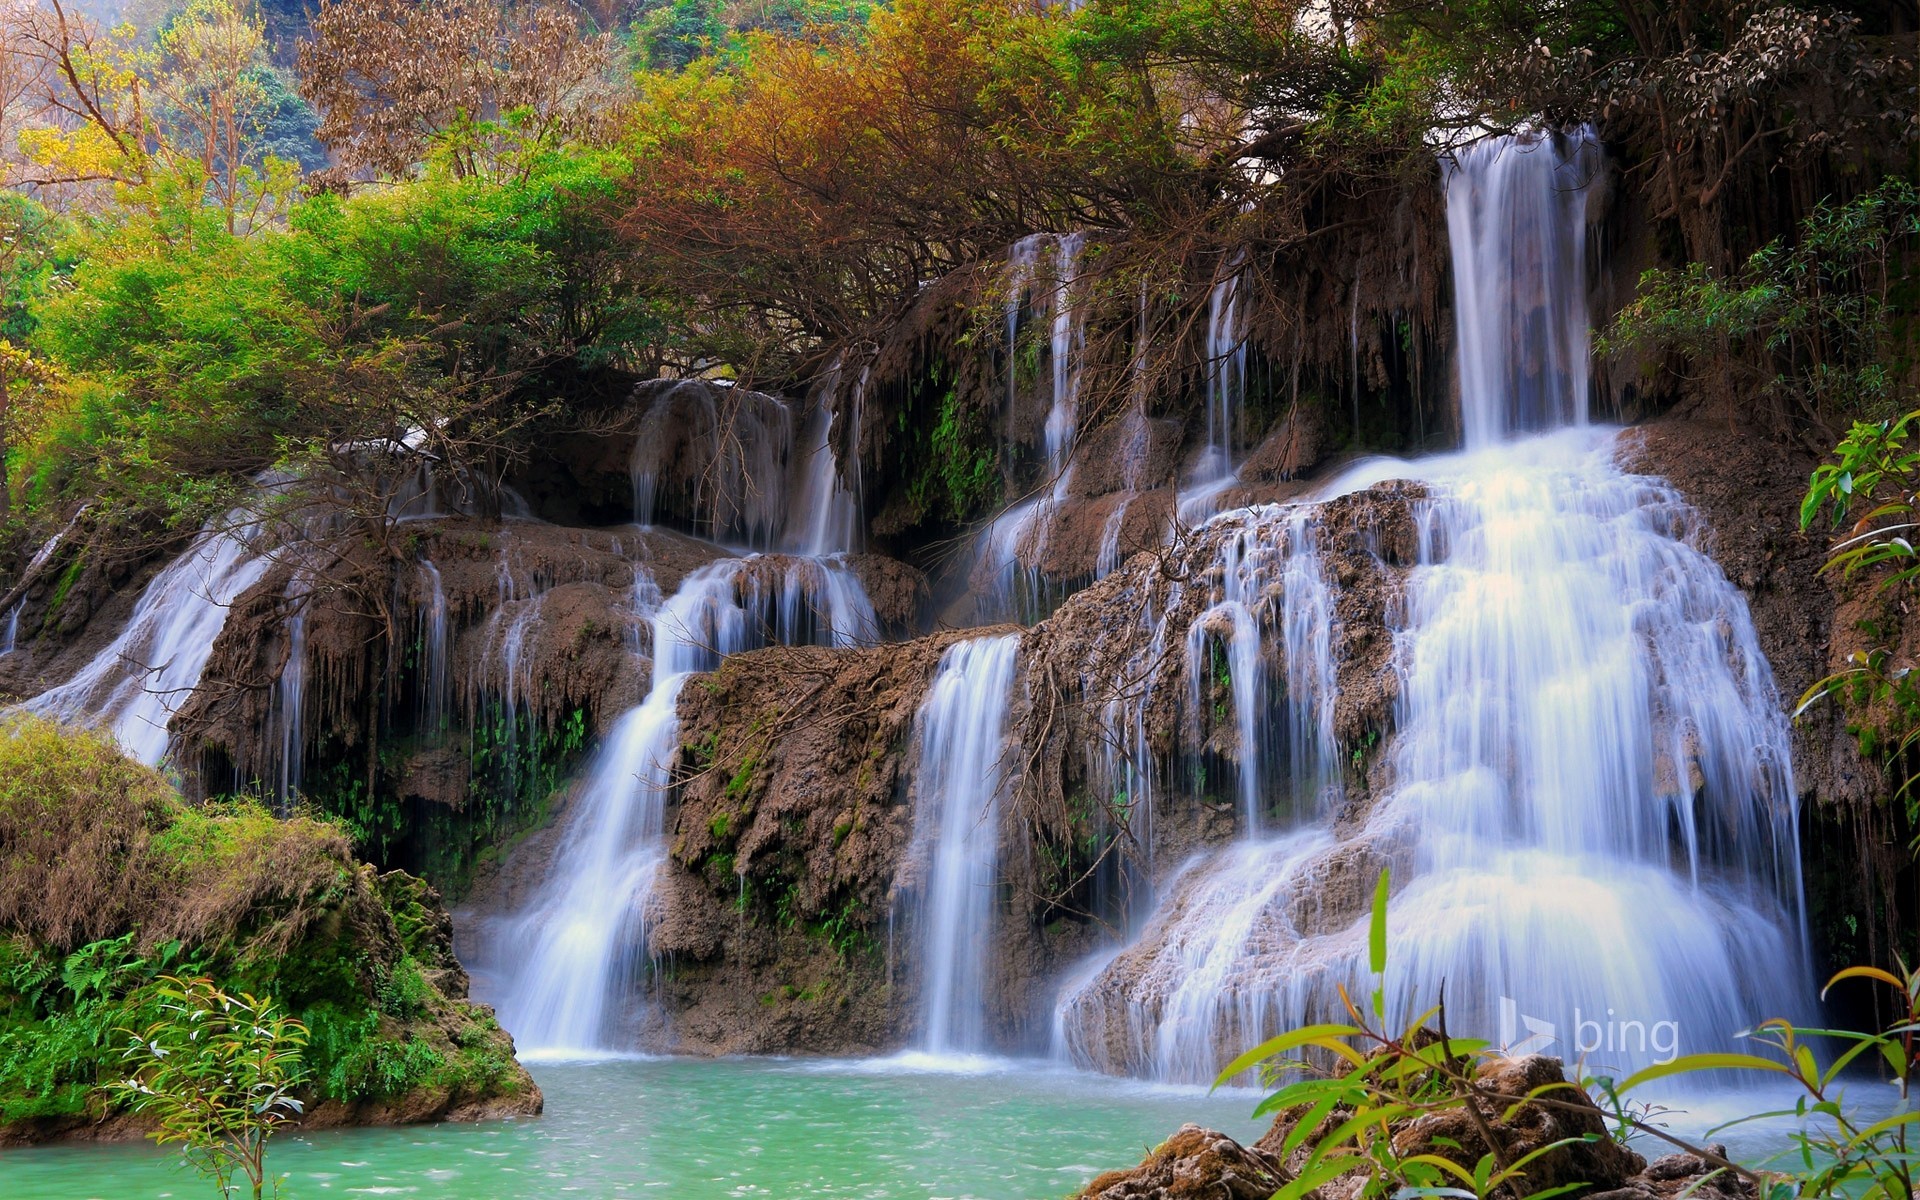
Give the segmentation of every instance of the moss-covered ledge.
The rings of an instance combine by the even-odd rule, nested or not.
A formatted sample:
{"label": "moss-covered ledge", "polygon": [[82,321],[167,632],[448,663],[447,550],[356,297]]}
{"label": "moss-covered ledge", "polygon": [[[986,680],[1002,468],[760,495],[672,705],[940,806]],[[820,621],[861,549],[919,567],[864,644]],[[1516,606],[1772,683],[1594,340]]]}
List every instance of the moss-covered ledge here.
{"label": "moss-covered ledge", "polygon": [[120,1075],[121,1030],[153,1021],[155,982],[163,975],[208,975],[227,988],[272,996],[309,1027],[307,1125],[487,1118],[540,1112],[542,1097],[487,1007],[467,1001],[467,979],[451,952],[449,920],[437,894],[419,879],[355,862],[346,836],[331,824],[305,817],[282,820],[252,806],[189,807],[162,776],[127,759],[102,737],[16,716],[0,724],[0,1144],[73,1137],[128,1137],[141,1131],[99,1088]]}

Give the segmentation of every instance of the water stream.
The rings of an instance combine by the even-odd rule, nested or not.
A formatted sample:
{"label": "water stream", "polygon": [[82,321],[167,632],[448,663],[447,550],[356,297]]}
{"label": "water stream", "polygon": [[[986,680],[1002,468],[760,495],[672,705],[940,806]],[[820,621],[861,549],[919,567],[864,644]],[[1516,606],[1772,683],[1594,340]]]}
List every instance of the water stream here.
{"label": "water stream", "polygon": [[[1248,1139],[1258,1133],[1250,1095],[1119,1083],[1028,1063],[1004,1063],[968,1076],[906,1070],[893,1063],[642,1059],[534,1066],[547,1100],[546,1116],[501,1122],[339,1130],[276,1136],[268,1161],[289,1176],[284,1194],[294,1197],[387,1195],[434,1200],[547,1200],[555,1196],[664,1196],[677,1200],[814,1197],[823,1200],[1019,1200],[1067,1196],[1112,1164],[1131,1161],[1189,1119]],[[8,1200],[122,1200],[127,1197],[202,1197],[210,1190],[170,1153],[140,1142],[7,1150],[0,1174]]]}
{"label": "water stream", "polygon": [[920,1048],[929,1055],[979,1054],[989,1048],[985,1025],[1000,828],[1000,803],[1005,774],[1006,728],[1021,635],[1007,634],[957,643],[944,652],[934,683],[918,717],[919,761],[915,775],[917,825],[909,859],[924,866],[927,877],[924,894],[916,898],[925,1021]]}
{"label": "water stream", "polygon": [[717,560],[691,573],[650,619],[651,685],[645,700],[619,717],[575,792],[576,800],[544,885],[524,911],[490,922],[479,978],[500,980],[496,1002],[525,1059],[583,1057],[632,1049],[646,953],[647,910],[654,874],[665,858],[665,813],[672,763],[678,751],[677,694],[689,674],[712,669],[727,655],[770,644],[855,645],[875,627],[874,613],[856,579],[835,560],[757,558]]}
{"label": "water stream", "polygon": [[253,545],[263,535],[259,519],[246,508],[237,508],[208,525],[185,552],[156,575],[143,592],[123,630],[70,680],[25,702],[26,709],[52,718],[106,729],[131,756],[148,765],[160,764],[170,744],[169,721],[197,685],[233,602],[266,572],[270,560]]}

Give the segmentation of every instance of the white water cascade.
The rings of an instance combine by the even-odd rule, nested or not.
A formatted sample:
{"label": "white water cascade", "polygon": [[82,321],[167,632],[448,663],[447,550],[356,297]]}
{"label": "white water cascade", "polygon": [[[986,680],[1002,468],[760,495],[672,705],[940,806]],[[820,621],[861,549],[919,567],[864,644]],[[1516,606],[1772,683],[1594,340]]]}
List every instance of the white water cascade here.
{"label": "white water cascade", "polygon": [[417,619],[420,660],[418,675],[420,725],[430,738],[437,739],[444,734],[450,714],[452,691],[448,602],[441,573],[433,561],[423,558],[418,566],[425,593],[418,607]]}
{"label": "white water cascade", "polygon": [[150,581],[122,632],[70,680],[25,702],[26,709],[58,720],[106,728],[128,754],[149,766],[160,764],[171,741],[167,723],[197,685],[233,602],[265,573],[270,561],[252,544],[264,535],[259,518],[243,506],[210,523],[187,550]]}
{"label": "white water cascade", "polygon": [[924,1016],[921,1050],[937,1058],[986,1051],[985,1004],[994,907],[1007,720],[1021,638],[1016,633],[959,642],[944,651],[934,683],[917,719],[920,748],[915,780],[917,818],[909,858],[924,870],[923,894],[915,899]]}
{"label": "white water cascade", "polygon": [[1238,474],[1242,418],[1245,405],[1249,349],[1245,309],[1241,296],[1245,267],[1243,258],[1235,257],[1209,291],[1206,349],[1206,442],[1190,476],[1179,491],[1178,514],[1183,524],[1198,525],[1218,513],[1222,495],[1239,482]]}
{"label": "white water cascade", "polygon": [[[1467,452],[1422,462],[1369,462],[1329,489],[1334,495],[1405,477],[1425,481],[1429,497],[1414,503],[1420,545],[1393,623],[1397,694],[1380,791],[1359,821],[1336,829],[1328,819],[1266,835],[1251,821],[1246,841],[1190,863],[1176,875],[1144,933],[1062,997],[1055,1024],[1060,1051],[1085,1066],[1195,1083],[1276,1029],[1339,1016],[1335,984],[1364,995],[1367,977],[1364,894],[1383,865],[1395,869],[1389,956],[1389,1001],[1403,1018],[1434,1003],[1444,982],[1451,1029],[1624,1071],[1679,1053],[1732,1047],[1735,1032],[1764,1017],[1810,1012],[1788,726],[1742,595],[1688,538],[1698,521],[1671,487],[1616,467],[1612,432],[1585,427],[1586,342],[1581,204],[1598,155],[1586,136],[1494,139],[1460,156],[1449,180]],[[1288,623],[1285,660],[1335,665]],[[1559,431],[1512,441],[1510,434],[1558,424]],[[1259,802],[1280,785],[1266,771]]]}
{"label": "white water cascade", "polygon": [[1586,277],[1586,208],[1600,174],[1600,147],[1589,130],[1562,137],[1538,135],[1486,139],[1458,151],[1446,165],[1447,216],[1454,277],[1463,442],[1468,450],[1493,446],[1509,434],[1585,424],[1588,418],[1589,324]]}
{"label": "white water cascade", "polygon": [[793,507],[788,513],[783,546],[791,552],[818,557],[851,551],[855,547],[859,523],[859,500],[841,478],[832,444],[836,419],[829,402],[837,389],[841,370],[837,366],[829,372],[827,381],[816,392],[808,421],[801,461],[796,465]]}
{"label": "white water cascade", "polygon": [[[1051,242],[1051,286],[1046,291],[1043,312],[1048,325],[1050,403],[1040,434],[1045,460],[1044,489],[1003,511],[981,535],[978,570],[993,592],[990,606],[1005,614],[1018,608],[1020,584],[1037,579],[1057,509],[1070,492],[1075,442],[1078,437],[1078,406],[1088,306],[1081,302],[1080,262],[1085,243],[1084,233],[1034,236],[1017,243],[1010,254],[1006,277],[1010,294],[1007,305],[1009,359],[1013,359],[1022,297],[1035,277],[1043,248]],[[1009,408],[1017,393],[1017,371],[1009,366]]]}
{"label": "white water cascade", "polygon": [[[678,743],[677,698],[690,674],[712,669],[727,655],[770,644],[816,643],[851,647],[874,635],[875,614],[855,576],[836,561],[758,556],[712,562],[688,575],[674,595],[650,615],[652,682],[644,702],[620,716],[577,791],[576,806],[543,886],[523,912],[494,923],[488,949],[505,984],[497,1003],[503,1024],[514,1032],[522,1058],[589,1057],[632,1047],[628,998],[646,961],[647,910],[655,873],[666,857],[665,812]],[[644,604],[648,587],[636,584],[636,599]]]}

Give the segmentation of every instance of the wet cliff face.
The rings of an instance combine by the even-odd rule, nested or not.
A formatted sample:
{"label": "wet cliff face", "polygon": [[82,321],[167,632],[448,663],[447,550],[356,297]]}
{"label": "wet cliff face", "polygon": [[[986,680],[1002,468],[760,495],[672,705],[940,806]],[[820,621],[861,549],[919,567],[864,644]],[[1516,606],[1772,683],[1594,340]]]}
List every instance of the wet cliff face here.
{"label": "wet cliff face", "polygon": [[404,526],[404,555],[374,555],[357,539],[339,538],[290,547],[233,605],[196,690],[175,716],[176,760],[193,768],[190,788],[205,796],[245,788],[252,780],[276,798],[292,793],[350,821],[374,861],[422,869],[458,890],[477,858],[496,842],[544,819],[549,801],[599,733],[643,692],[646,667],[635,600],[636,581],[646,578],[672,586],[715,552],[671,532],[574,529],[531,521],[484,522],[450,517]]}

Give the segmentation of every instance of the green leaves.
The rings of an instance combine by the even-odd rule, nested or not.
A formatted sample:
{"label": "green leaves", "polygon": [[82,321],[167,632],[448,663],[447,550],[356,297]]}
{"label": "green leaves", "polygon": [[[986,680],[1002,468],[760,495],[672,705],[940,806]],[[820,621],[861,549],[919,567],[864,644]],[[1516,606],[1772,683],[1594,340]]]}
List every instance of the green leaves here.
{"label": "green leaves", "polygon": [[292,1091],[305,1079],[300,1055],[308,1039],[305,1025],[282,1014],[271,999],[224,991],[207,978],[166,976],[155,990],[163,1016],[141,1031],[121,1030],[129,1038],[122,1058],[132,1069],[130,1076],[109,1087],[129,1108],[154,1118],[158,1126],[150,1135],[158,1144],[180,1144],[184,1153],[226,1193],[235,1171],[244,1175],[256,1200],[262,1196],[266,1183],[264,1156],[266,1141],[278,1125],[304,1110]]}
{"label": "green leaves", "polygon": [[1384,977],[1387,953],[1387,908],[1390,889],[1390,868],[1382,871],[1376,887],[1372,908],[1369,939],[1369,958],[1370,968],[1377,980],[1372,996],[1373,1011],[1377,1018],[1385,1018]]}

